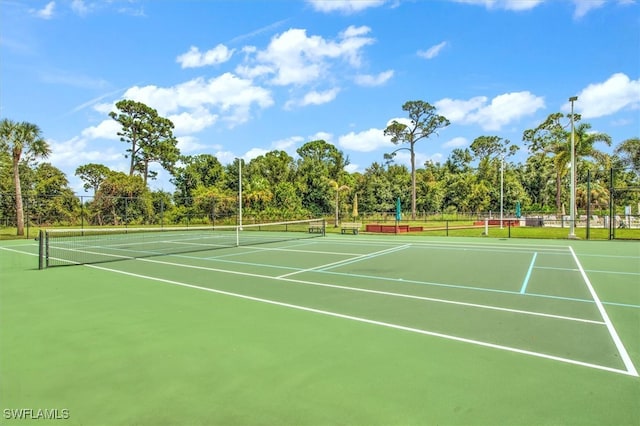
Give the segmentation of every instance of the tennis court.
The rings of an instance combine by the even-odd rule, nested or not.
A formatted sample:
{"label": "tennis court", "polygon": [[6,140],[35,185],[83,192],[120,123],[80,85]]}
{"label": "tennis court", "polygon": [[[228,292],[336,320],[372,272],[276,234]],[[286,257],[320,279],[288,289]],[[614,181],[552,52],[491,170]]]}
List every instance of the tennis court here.
{"label": "tennis court", "polygon": [[[640,424],[640,245],[633,242],[598,242],[357,235],[326,236],[304,232],[285,238],[266,237],[247,228],[221,243],[198,232],[172,234],[166,231],[150,245],[131,232],[128,240],[91,240],[83,246],[66,246],[58,252],[91,253],[91,264],[38,269],[38,241],[15,241],[1,244],[1,336],[2,409],[68,409],[67,424],[612,424]],[[249,245],[232,243],[249,235]]]}

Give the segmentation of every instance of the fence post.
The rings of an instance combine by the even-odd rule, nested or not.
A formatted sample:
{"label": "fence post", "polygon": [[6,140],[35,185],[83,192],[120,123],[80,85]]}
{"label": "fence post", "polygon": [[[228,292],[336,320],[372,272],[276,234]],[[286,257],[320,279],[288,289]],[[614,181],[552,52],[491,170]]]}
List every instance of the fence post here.
{"label": "fence post", "polygon": [[615,228],[614,224],[615,220],[614,211],[614,204],[615,206],[614,199],[615,195],[614,184],[614,176],[613,167],[610,170],[610,185],[609,208],[609,240],[615,239]]}
{"label": "fence post", "polygon": [[26,220],[25,218],[26,224],[26,234],[25,238],[28,239],[29,239],[29,232],[30,228],[29,223],[29,200],[28,195],[25,200],[25,204]]}
{"label": "fence post", "polygon": [[590,179],[591,177],[590,170],[587,170],[587,199],[586,214],[587,218],[586,229],[586,239],[590,241],[590,229],[591,211],[590,206],[591,202],[590,185]]}

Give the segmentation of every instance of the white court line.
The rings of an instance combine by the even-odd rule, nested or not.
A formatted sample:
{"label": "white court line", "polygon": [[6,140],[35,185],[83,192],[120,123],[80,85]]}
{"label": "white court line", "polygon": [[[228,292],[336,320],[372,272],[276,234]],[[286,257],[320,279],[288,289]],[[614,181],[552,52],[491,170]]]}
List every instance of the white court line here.
{"label": "white court line", "polygon": [[[329,251],[297,249],[295,248],[278,248],[264,247],[252,246],[244,246],[244,248],[251,250],[258,251],[275,251],[292,252],[310,254],[321,254],[334,255],[353,256],[357,256],[363,254],[361,253],[343,252]],[[299,247],[297,246],[290,246],[293,247]]]}
{"label": "white court line", "polygon": [[569,249],[578,267],[586,285],[590,292],[613,340],[623,361],[629,375],[637,377],[639,376],[637,371],[625,347],[615,329],[609,317],[582,266],[572,247],[569,245]]}
{"label": "white court line", "polygon": [[414,239],[398,238],[393,240],[377,238],[363,239],[357,242],[334,237],[327,237],[318,242],[327,242],[346,245],[361,245],[370,246],[372,242],[378,243],[382,245],[396,245],[404,243],[409,243],[415,247],[425,246],[425,247],[448,248],[461,248],[484,249],[489,248],[504,249],[512,251],[515,250],[533,251],[548,252],[557,252],[560,254],[566,254],[566,250],[567,246],[561,245],[556,246],[523,244],[511,243],[505,244],[481,242],[435,241],[426,241],[418,239]]}
{"label": "white court line", "polygon": [[277,278],[281,279],[292,275],[320,270],[337,267],[346,264],[363,260],[398,251],[403,250],[409,247],[411,245],[407,244],[402,246],[395,246],[388,249],[383,250],[376,252],[366,254],[362,254],[350,259],[345,259],[338,261],[310,268],[298,270],[290,273],[278,276]]}
{"label": "white court line", "polygon": [[176,281],[164,279],[92,265],[84,265],[88,267],[130,276],[209,292],[288,308],[359,322],[426,335],[469,344],[512,352],[555,361],[626,375],[632,375],[629,371],[580,361],[522,349],[470,339],[455,336],[386,322],[377,321],[349,315],[297,305],[282,302],[214,289]]}
{"label": "white court line", "polygon": [[40,255],[37,253],[32,253],[19,250],[12,249],[4,247],[0,247],[0,250],[4,250],[22,254],[24,254],[38,257]]}

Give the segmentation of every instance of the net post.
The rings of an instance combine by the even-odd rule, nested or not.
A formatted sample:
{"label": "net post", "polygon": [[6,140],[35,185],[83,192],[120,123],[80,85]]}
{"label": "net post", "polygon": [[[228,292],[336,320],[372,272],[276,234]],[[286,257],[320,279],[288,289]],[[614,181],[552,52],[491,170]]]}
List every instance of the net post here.
{"label": "net post", "polygon": [[326,236],[326,220],[324,217],[322,220],[322,227],[321,234],[322,236]]}
{"label": "net post", "polygon": [[50,247],[49,234],[45,229],[43,232],[44,248],[45,257],[44,255],[45,261],[45,268],[48,268],[50,265]]}
{"label": "net post", "polygon": [[45,247],[44,242],[44,232],[43,230],[39,230],[38,241],[38,248],[39,246],[38,254],[38,269],[40,270],[44,269],[44,251]]}

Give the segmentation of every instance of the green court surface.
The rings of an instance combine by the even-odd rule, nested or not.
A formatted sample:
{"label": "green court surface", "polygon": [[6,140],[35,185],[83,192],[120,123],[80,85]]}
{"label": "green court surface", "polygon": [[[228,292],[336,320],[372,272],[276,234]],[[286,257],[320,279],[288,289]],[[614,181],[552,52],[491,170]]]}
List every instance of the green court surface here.
{"label": "green court surface", "polygon": [[90,265],[62,266],[38,270],[37,240],[5,241],[0,246],[0,424],[40,424],[57,415],[56,424],[81,425],[531,425],[640,425],[640,243],[495,239],[360,235],[331,236],[131,259],[123,258]]}

